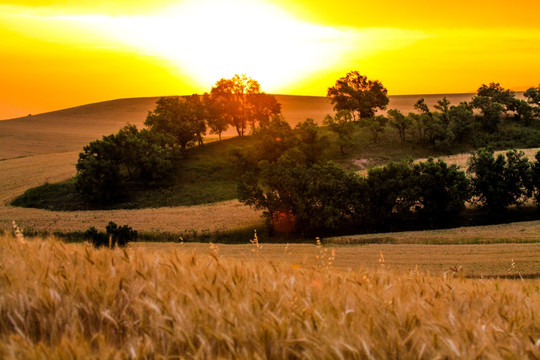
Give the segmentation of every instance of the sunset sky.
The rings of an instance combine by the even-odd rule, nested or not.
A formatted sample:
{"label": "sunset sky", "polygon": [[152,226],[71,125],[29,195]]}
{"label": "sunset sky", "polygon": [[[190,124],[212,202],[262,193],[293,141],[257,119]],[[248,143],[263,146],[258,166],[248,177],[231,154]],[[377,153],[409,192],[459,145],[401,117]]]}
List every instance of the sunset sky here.
{"label": "sunset sky", "polygon": [[483,83],[500,82],[502,86],[520,91],[540,83],[540,2],[536,0],[513,2],[494,0],[457,0],[441,3],[430,0],[343,1],[311,0],[144,0],[140,1],[70,0],[0,0],[0,119],[26,115],[115,98],[201,93],[209,90],[219,78],[244,73],[260,82],[263,90],[270,93],[309,95],[326,95],[327,88],[350,70],[356,70],[372,79],[379,79],[388,89],[390,94],[417,94],[473,92]]}

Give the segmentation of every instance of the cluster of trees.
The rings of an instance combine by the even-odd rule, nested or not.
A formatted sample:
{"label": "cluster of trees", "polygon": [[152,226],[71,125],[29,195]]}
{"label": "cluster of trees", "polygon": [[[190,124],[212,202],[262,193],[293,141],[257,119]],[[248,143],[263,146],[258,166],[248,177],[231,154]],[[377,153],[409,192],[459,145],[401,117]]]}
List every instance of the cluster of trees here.
{"label": "cluster of trees", "polygon": [[342,152],[347,145],[351,144],[353,129],[349,123],[357,122],[370,130],[373,142],[378,143],[386,125],[396,129],[402,142],[409,138],[423,145],[430,145],[435,149],[446,151],[451,149],[456,143],[462,144],[470,139],[470,134],[482,131],[489,134],[497,132],[502,119],[511,119],[529,127],[533,120],[540,117],[540,86],[528,89],[524,94],[524,99],[517,98],[513,91],[505,89],[496,83],[481,86],[470,102],[463,102],[453,106],[446,97],[438,101],[433,111],[421,97],[414,105],[416,111],[406,115],[397,109],[389,109],[386,116],[381,115],[375,116],[376,111],[385,109],[389,102],[387,91],[379,81],[372,81],[354,71],[337,80],[335,85],[328,90],[328,96],[337,114],[333,117],[328,115],[324,122],[338,135],[338,142]]}
{"label": "cluster of trees", "polygon": [[127,125],[117,133],[105,136],[100,140],[96,140],[85,146],[80,154],[76,166],[77,172],[75,183],[77,190],[92,202],[101,204],[113,201],[122,196],[126,183],[130,182],[140,183],[146,186],[152,186],[160,184],[167,179],[175,167],[181,154],[179,147],[172,136],[146,129],[139,130],[133,125]]}
{"label": "cluster of trees", "polygon": [[219,136],[230,126],[235,126],[239,136],[244,136],[249,125],[254,132],[257,128],[264,129],[269,127],[273,117],[279,117],[281,106],[273,96],[261,92],[259,83],[245,76],[235,75],[232,79],[220,79],[208,94],[185,97],[166,97],[158,99],[155,110],[149,112],[145,123],[146,129],[139,130],[133,125],[127,125],[117,133],[106,136],[87,145],[79,155],[75,184],[78,191],[93,203],[104,204],[120,198],[127,183],[140,184],[146,187],[164,184],[175,171],[187,148],[196,144],[201,145],[208,129]]}
{"label": "cluster of trees", "polygon": [[239,185],[239,199],[245,203],[263,211],[271,227],[278,229],[283,221],[293,224],[292,230],[302,235],[319,235],[350,231],[359,232],[396,230],[408,224],[421,222],[435,227],[448,224],[464,209],[467,202],[471,202],[483,208],[492,216],[500,214],[510,205],[522,205],[533,193],[540,206],[540,151],[536,155],[536,162],[529,162],[522,152],[511,151],[506,154],[495,157],[491,149],[482,149],[472,155],[467,172],[469,177],[455,165],[448,165],[444,161],[431,159],[416,164],[401,162],[371,169],[366,177],[349,172],[330,162],[323,164],[316,162],[311,164],[300,161],[296,151],[292,148],[283,153],[276,161],[260,161],[256,169],[245,173]]}

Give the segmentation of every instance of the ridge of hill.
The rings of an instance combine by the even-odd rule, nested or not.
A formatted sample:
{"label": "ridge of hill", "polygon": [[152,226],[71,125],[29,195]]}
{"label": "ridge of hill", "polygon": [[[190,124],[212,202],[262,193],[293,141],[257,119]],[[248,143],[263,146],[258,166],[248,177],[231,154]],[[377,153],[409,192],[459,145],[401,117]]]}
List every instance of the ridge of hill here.
{"label": "ridge of hill", "polygon": [[[123,126],[130,122],[141,129],[148,112],[153,110],[159,97],[141,97],[105,101],[34,115],[0,121],[0,160],[22,157],[76,151],[80,151],[84,145],[103,136],[116,132]],[[283,116],[293,126],[309,117],[313,118],[316,122],[321,123],[325,115],[334,111],[327,97],[287,95],[275,95],[277,99],[282,105]],[[404,112],[414,111],[413,105],[419,98],[424,97],[428,105],[432,105],[439,99],[445,96],[454,104],[470,99],[474,94],[442,94],[438,95],[400,95],[390,96],[390,103],[388,108],[397,108]],[[223,136],[235,136],[235,129],[229,129]]]}

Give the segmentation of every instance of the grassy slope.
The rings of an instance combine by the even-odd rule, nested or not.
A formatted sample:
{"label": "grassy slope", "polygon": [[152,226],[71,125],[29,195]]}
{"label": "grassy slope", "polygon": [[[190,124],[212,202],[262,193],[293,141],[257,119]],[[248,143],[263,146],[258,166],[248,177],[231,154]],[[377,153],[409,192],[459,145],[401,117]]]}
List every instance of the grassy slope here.
{"label": "grassy slope", "polygon": [[0,357],[5,359],[82,358],[146,358],[295,359],[299,358],[350,359],[407,359],[540,358],[538,315],[540,311],[540,280],[464,280],[459,273],[431,276],[423,272],[398,272],[381,267],[361,267],[349,272],[335,270],[331,254],[326,254],[313,266],[260,259],[255,251],[239,261],[219,256],[220,247],[209,248],[203,253],[179,247],[165,251],[131,248],[125,250],[93,249],[84,245],[64,244],[51,240],[20,244],[12,237],[0,236]]}
{"label": "grassy slope", "polygon": [[[117,131],[128,122],[141,127],[149,111],[153,110],[158,97],[147,98],[134,98],[113,100],[14,119],[0,121],[0,160],[25,156],[30,156],[73,151],[80,151],[84,145],[93,140]],[[303,96],[275,95],[282,105],[282,109],[285,119],[294,125],[308,117],[314,118],[317,122],[321,123],[325,115],[332,112],[331,104],[325,97]],[[471,94],[448,94],[444,95],[423,95],[391,96],[390,108],[398,108],[405,112],[412,111],[414,102],[419,98],[423,96],[430,105],[443,96],[447,96],[454,104],[470,99]],[[231,129],[223,135],[233,136],[235,131]]]}

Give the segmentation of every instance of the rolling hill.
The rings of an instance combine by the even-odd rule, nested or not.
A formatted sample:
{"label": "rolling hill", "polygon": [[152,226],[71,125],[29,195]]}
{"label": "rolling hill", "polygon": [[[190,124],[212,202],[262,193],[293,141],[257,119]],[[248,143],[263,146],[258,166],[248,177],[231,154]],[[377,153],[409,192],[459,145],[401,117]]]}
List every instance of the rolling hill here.
{"label": "rolling hill", "polygon": [[[138,128],[142,127],[148,112],[154,109],[158,97],[144,97],[112,100],[101,102],[35,115],[0,121],[0,160],[37,155],[77,151],[91,141],[117,131],[127,123],[135,124]],[[276,95],[277,100],[282,104],[282,111],[285,119],[293,125],[310,117],[321,123],[325,115],[333,111],[332,107],[327,98],[323,97],[308,96]],[[454,104],[470,99],[473,94],[447,94],[443,95],[399,95],[390,97],[390,103],[388,108],[397,108],[404,112],[414,111],[413,105],[419,98],[424,97],[428,105],[433,105],[437,100],[445,96]],[[223,136],[235,136],[235,130],[229,129]]]}

